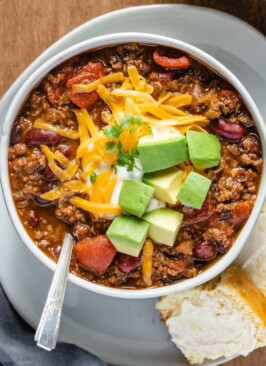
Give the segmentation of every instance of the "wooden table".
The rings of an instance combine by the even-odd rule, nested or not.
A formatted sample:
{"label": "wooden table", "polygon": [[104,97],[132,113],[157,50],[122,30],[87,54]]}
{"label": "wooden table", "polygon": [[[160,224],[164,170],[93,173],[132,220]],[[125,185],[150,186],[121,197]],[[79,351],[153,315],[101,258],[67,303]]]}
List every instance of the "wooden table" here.
{"label": "wooden table", "polygon": [[[0,97],[23,70],[43,51],[54,42],[74,28],[83,23],[99,15],[115,10],[132,6],[151,4],[172,3],[180,3],[207,6],[222,10],[240,17],[248,22],[265,34],[266,34],[266,0],[186,0],[182,1],[144,0],[75,0],[8,0],[10,1],[0,0],[0,53],[1,57],[0,68]],[[266,365],[266,348],[255,351],[247,358],[241,357],[224,365],[228,366],[261,366]]]}

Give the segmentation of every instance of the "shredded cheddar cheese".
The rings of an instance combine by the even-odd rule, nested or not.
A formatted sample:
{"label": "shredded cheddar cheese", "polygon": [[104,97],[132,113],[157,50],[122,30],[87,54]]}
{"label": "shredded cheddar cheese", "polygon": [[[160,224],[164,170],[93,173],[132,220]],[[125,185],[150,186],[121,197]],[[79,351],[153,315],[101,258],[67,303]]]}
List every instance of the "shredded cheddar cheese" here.
{"label": "shredded cheddar cheese", "polygon": [[99,85],[105,85],[111,83],[115,83],[120,82],[124,80],[124,76],[122,72],[117,72],[119,73],[115,73],[107,75],[99,79],[88,84],[75,84],[72,86],[72,90],[76,93],[89,93],[95,90],[96,90]]}
{"label": "shredded cheddar cheese", "polygon": [[36,119],[33,125],[33,127],[56,132],[62,136],[70,139],[74,139],[74,140],[79,138],[79,134],[78,131],[76,131],[68,129],[62,129],[59,127],[46,122],[41,119]]}
{"label": "shredded cheddar cheese", "polygon": [[74,205],[83,209],[84,210],[94,214],[120,214],[123,212],[122,211],[121,207],[115,204],[109,204],[97,203],[86,200],[81,198],[77,196],[72,196],[74,197],[70,198],[70,203]]}
{"label": "shredded cheddar cheese", "polygon": [[151,240],[150,239],[146,239],[143,247],[142,264],[142,270],[144,282],[145,282],[148,287],[152,286],[152,269],[153,265],[152,260],[153,248],[153,244]]}
{"label": "shredded cheddar cheese", "polygon": [[[210,123],[206,116],[189,114],[183,107],[191,105],[193,99],[191,95],[167,92],[164,88],[157,99],[153,96],[154,88],[138,71],[135,66],[130,65],[127,70],[128,76],[120,72],[109,74],[89,83],[73,84],[72,93],[86,93],[97,92],[101,100],[106,103],[110,110],[101,112],[101,120],[110,128],[116,124],[120,130],[119,136],[106,135],[104,131],[100,131],[87,109],[74,109],[78,125],[78,130],[64,129],[54,124],[39,118],[34,122],[34,127],[57,132],[64,137],[79,141],[75,159],[70,160],[61,153],[56,147],[50,148],[42,144],[41,149],[47,160],[50,168],[60,181],[59,187],[43,194],[42,198],[48,200],[56,200],[63,196],[68,196],[70,203],[96,216],[112,214],[113,215],[122,214],[122,209],[117,205],[110,203],[117,181],[115,170],[109,167],[116,164],[118,157],[118,150],[107,149],[105,145],[120,144],[123,148],[124,153],[130,153],[138,144],[140,138],[151,133],[150,126],[169,126],[178,130],[181,134],[185,134],[190,129],[202,132],[206,132],[203,127]],[[151,287],[152,249],[152,243],[146,239],[143,251],[143,259],[142,264],[144,279],[147,285]],[[135,125],[132,130],[128,127],[123,127],[122,119],[129,115],[140,117],[141,123]],[[189,173],[192,168],[191,164],[183,163],[184,177]],[[98,167],[106,165],[106,170],[101,170],[96,174]]]}

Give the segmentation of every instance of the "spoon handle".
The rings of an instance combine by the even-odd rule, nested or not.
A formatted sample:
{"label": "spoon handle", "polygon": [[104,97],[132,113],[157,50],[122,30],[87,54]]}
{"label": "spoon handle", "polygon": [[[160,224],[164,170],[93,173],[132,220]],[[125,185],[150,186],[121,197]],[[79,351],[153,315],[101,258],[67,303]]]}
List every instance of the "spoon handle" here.
{"label": "spoon handle", "polygon": [[73,238],[70,234],[66,234],[61,251],[60,255],[51,285],[44,308],[42,314],[38,327],[36,331],[34,340],[36,341],[38,346],[49,351],[55,348],[58,336],[59,329],[62,310],[63,304],[67,281],[67,277],[69,270],[70,261],[74,242]]}

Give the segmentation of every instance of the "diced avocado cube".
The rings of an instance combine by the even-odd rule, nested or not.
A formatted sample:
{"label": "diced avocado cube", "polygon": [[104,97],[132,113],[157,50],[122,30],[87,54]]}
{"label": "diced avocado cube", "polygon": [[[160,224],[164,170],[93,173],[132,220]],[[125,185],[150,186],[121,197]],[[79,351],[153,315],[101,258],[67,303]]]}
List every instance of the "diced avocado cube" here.
{"label": "diced avocado cube", "polygon": [[127,212],[138,217],[142,216],[149,202],[152,197],[154,192],[154,188],[141,182],[136,181],[132,180],[124,180],[121,190],[118,203],[120,207],[121,207]]}
{"label": "diced avocado cube", "polygon": [[138,146],[139,155],[142,167],[144,173],[157,171],[165,169],[179,164],[183,162],[188,159],[188,153],[187,140],[185,136],[178,136],[174,137],[170,136],[169,139],[157,140],[146,141],[141,139]]}
{"label": "diced avocado cube", "polygon": [[199,170],[210,168],[218,165],[221,157],[221,148],[219,140],[216,136],[208,133],[193,131],[191,130],[186,133],[187,137],[189,154],[190,159],[195,167]]}
{"label": "diced avocado cube", "polygon": [[206,197],[212,182],[211,180],[198,173],[191,171],[183,183],[179,192],[176,198],[184,204],[193,208],[200,209]]}
{"label": "diced avocado cube", "polygon": [[173,246],[175,242],[177,234],[180,228],[183,218],[183,214],[175,211],[168,208],[160,208],[145,214],[142,218],[150,224],[148,235],[151,239],[158,243],[163,244],[170,246]]}
{"label": "diced avocado cube", "polygon": [[172,167],[158,172],[148,173],[144,174],[143,178],[143,182],[151,186],[155,189],[154,196],[158,199],[167,203],[174,204],[176,203],[177,199],[176,197],[182,185],[182,181],[183,171],[175,167]]}
{"label": "diced avocado cube", "polygon": [[130,255],[136,257],[138,257],[143,245],[147,235],[149,227],[149,224],[146,222],[137,218],[130,216],[117,216],[112,223],[108,229],[106,234],[118,252]]}

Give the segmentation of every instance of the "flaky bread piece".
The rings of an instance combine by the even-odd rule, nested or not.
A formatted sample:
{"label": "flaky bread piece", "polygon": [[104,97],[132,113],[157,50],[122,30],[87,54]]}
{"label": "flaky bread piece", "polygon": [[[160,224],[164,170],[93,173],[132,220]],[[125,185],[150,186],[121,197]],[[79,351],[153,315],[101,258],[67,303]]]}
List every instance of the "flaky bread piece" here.
{"label": "flaky bread piece", "polygon": [[257,250],[250,258],[246,260],[242,267],[242,270],[245,271],[257,286],[264,294],[266,297],[266,243],[264,243],[262,247]]}
{"label": "flaky bread piece", "polygon": [[246,274],[236,267],[231,267],[215,279],[207,283],[196,288],[169,296],[163,297],[157,304],[157,308],[160,312],[162,317],[176,346],[184,353],[190,364],[203,363],[205,359],[209,359],[214,360],[223,356],[229,358],[238,355],[247,355],[255,349],[266,345],[266,299],[263,294]]}

